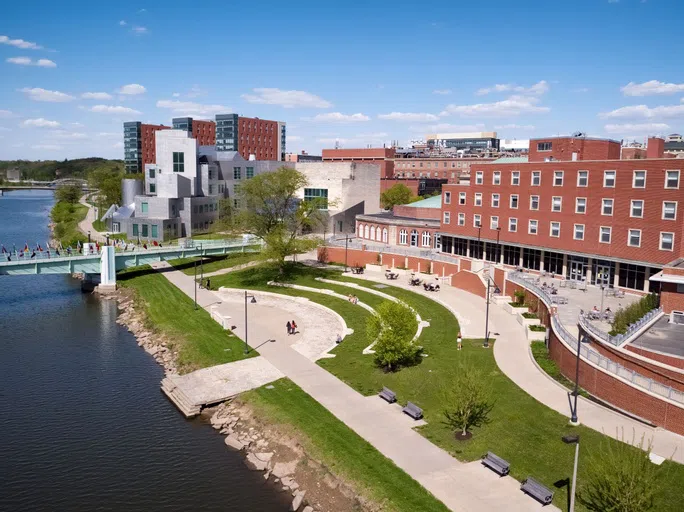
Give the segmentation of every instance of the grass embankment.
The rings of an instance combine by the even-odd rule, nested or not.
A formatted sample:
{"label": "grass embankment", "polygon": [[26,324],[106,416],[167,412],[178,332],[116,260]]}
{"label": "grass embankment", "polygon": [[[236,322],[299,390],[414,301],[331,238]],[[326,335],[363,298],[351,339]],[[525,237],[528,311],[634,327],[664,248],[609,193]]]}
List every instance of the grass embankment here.
{"label": "grass embankment", "polygon": [[[565,377],[561,372],[557,364],[550,356],[546,347],[545,342],[541,341],[533,341],[531,344],[531,352],[536,362],[545,373],[568,389],[569,390],[574,390],[574,383]],[[579,392],[581,396],[591,399],[590,395],[580,387]]]}
{"label": "grass embankment", "polygon": [[[236,266],[245,264],[256,260],[260,257],[259,253],[248,253],[236,252],[224,255],[204,257],[202,265],[204,274],[206,274],[227,268],[231,268]],[[203,258],[195,257],[189,258],[181,258],[167,261],[173,266],[187,275],[194,276],[195,270],[195,261],[197,261],[197,275],[200,276],[200,260]]]}
{"label": "grass embankment", "polygon": [[84,205],[76,203],[76,204],[63,201],[56,202],[51,211],[51,219],[54,224],[53,233],[54,238],[63,244],[64,247],[71,246],[75,246],[78,241],[83,242],[87,242],[87,236],[80,232],[78,228],[78,223],[82,221],[87,215],[88,207]]}
{"label": "grass embankment", "polygon": [[119,285],[134,290],[145,311],[148,326],[166,336],[173,344],[173,349],[178,352],[178,366],[184,372],[255,356],[259,354],[253,348],[246,356],[243,351],[244,344],[238,337],[225,330],[202,308],[195,310],[193,301],[170,282],[162,275],[153,271],[148,267],[140,267],[122,272],[117,276]]}
{"label": "grass embankment", "polygon": [[[571,477],[574,451],[560,441],[563,435],[573,433],[581,434],[583,455],[598,452],[602,443],[615,442],[600,433],[582,426],[576,428],[569,426],[567,418],[533,399],[500,371],[493,357],[493,349],[482,349],[482,340],[463,340],[463,351],[457,351],[455,340],[459,327],[457,321],[447,309],[428,298],[410,291],[390,286],[381,290],[406,302],[431,324],[425,328],[419,340],[427,355],[418,365],[392,373],[385,373],[374,365],[372,355],[362,355],[361,351],[369,343],[365,336],[366,311],[343,300],[315,293],[269,287],[264,283],[275,278],[307,286],[334,289],[338,287],[317,281],[314,277],[321,276],[354,282],[370,288],[375,283],[343,276],[339,272],[290,267],[285,275],[279,276],[277,270],[260,267],[255,267],[212,279],[212,287],[227,286],[260,289],[307,297],[336,311],[355,332],[334,349],[335,358],[319,360],[320,365],[365,395],[376,393],[385,385],[396,392],[401,403],[412,401],[424,409],[427,425],[418,429],[424,436],[462,460],[469,461],[476,460],[489,450],[511,462],[511,475],[520,480],[532,475],[556,491],[554,503],[563,509],[567,507],[567,487],[555,488],[554,483]],[[490,423],[473,431],[473,438],[464,442],[455,440],[453,433],[443,422],[444,399],[441,390],[455,379],[462,365],[475,366],[491,387],[495,403]],[[684,480],[684,466],[666,461],[664,465],[664,491],[654,509],[664,511],[679,510],[679,490]],[[339,287],[339,292],[345,294],[353,293],[372,306],[383,299],[351,288]],[[580,485],[587,465],[580,465],[579,479]]]}
{"label": "grass embankment", "polygon": [[294,431],[309,456],[319,461],[330,469],[332,473],[350,483],[365,497],[383,505],[383,510],[412,512],[417,511],[448,511],[445,506],[402,470],[339,420],[321,405],[288,379],[282,379],[273,383],[274,389],[261,388],[242,394],[240,398],[252,406],[258,414],[267,418],[268,422]]}

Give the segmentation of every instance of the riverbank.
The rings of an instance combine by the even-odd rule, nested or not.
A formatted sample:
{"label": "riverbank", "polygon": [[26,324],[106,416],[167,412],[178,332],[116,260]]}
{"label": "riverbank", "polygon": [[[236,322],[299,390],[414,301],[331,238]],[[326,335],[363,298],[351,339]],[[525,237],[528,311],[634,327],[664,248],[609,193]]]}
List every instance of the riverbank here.
{"label": "riverbank", "polygon": [[57,246],[61,243],[62,247],[74,246],[79,242],[83,243],[87,241],[87,236],[79,230],[79,224],[86,216],[88,212],[88,207],[84,205],[71,203],[63,201],[58,201],[54,205],[50,213],[51,222],[49,225],[51,232],[51,243]]}

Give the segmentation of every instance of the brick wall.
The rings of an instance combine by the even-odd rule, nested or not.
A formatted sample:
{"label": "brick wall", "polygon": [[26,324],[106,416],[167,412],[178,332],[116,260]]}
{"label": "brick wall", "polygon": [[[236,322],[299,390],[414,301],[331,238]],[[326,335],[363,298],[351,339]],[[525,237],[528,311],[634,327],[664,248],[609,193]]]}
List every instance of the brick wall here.
{"label": "brick wall", "polygon": [[398,205],[393,208],[393,215],[400,217],[407,217],[417,219],[428,219],[441,220],[441,209],[437,208],[428,208],[414,207],[410,205]]}
{"label": "brick wall", "polygon": [[453,275],[459,272],[459,264],[454,262],[454,264],[435,261],[433,264],[433,273],[441,277]]}
{"label": "brick wall", "polygon": [[673,366],[680,369],[684,370],[684,358],[675,357],[655,352],[645,349],[631,345],[627,345],[625,349],[648,358]]}
{"label": "brick wall", "polygon": [[505,270],[498,268],[494,268],[494,275],[492,276],[497,286],[500,290],[502,295],[506,295],[506,289]]}
{"label": "brick wall", "polygon": [[[368,264],[378,264],[378,253],[374,252],[354,249],[347,249],[347,264],[350,266],[364,266]],[[318,257],[320,261],[329,262],[340,263],[344,264],[345,260],[345,248],[333,247],[322,247],[318,249]]]}
{"label": "brick wall", "polygon": [[[619,142],[605,139],[596,140],[584,138],[560,137],[561,138],[539,139],[534,139],[530,140],[529,151],[529,162],[544,162],[546,158],[552,157],[555,161],[571,161],[575,152],[577,160],[603,160],[620,159],[621,146]],[[549,142],[552,146],[551,151],[538,151],[538,143]]]}
{"label": "brick wall", "polygon": [[414,195],[418,195],[419,182],[420,180],[418,178],[414,179],[397,179],[381,178],[381,192],[385,191],[397,184],[401,183],[408,187]]}
{"label": "brick wall", "polygon": [[684,293],[677,293],[677,285],[674,283],[661,283],[660,304],[666,314],[675,311],[684,311]]}
{"label": "brick wall", "polygon": [[476,295],[482,298],[486,298],[486,287],[478,275],[469,271],[462,270],[454,275],[451,280],[451,285],[455,287]]}

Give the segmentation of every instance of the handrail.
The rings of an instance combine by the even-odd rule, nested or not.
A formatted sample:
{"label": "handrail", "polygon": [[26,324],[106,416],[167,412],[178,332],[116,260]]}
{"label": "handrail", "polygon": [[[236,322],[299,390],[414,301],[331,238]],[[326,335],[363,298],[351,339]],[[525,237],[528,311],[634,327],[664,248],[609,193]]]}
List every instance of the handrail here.
{"label": "handrail", "polygon": [[597,338],[610,344],[616,346],[620,346],[629,343],[644,327],[658,319],[663,310],[659,307],[650,311],[634,323],[629,325],[627,331],[614,336],[607,333],[595,326],[585,314],[579,314],[579,323],[585,330]]}
{"label": "handrail", "polygon": [[[404,256],[415,257],[453,264],[457,263],[460,257],[459,255],[448,255],[437,251],[431,248],[424,248],[408,246],[404,247],[400,247],[379,243],[375,243],[367,241],[349,240],[346,245],[350,249],[360,250],[365,245],[369,250],[379,252],[385,254],[390,254]],[[339,247],[345,247],[345,239],[339,240],[329,239],[325,242],[330,246]]]}

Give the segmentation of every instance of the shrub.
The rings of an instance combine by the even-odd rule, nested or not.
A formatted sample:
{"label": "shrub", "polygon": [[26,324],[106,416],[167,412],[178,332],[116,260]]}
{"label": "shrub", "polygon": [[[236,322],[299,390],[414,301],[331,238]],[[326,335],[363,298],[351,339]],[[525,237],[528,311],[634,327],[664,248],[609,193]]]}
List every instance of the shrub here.
{"label": "shrub", "polygon": [[525,291],[523,290],[517,290],[514,292],[515,302],[520,305],[524,304],[525,298]]}
{"label": "shrub", "polygon": [[543,325],[528,325],[529,329],[534,332],[544,332],[546,331],[546,327]]}
{"label": "shrub", "polygon": [[649,312],[658,307],[658,296],[653,293],[643,297],[638,301],[625,308],[621,308],[616,312],[612,326],[611,335],[622,334],[626,333],[629,325],[636,322]]}
{"label": "shrub", "polygon": [[527,319],[537,319],[538,317],[536,313],[528,312],[524,313],[522,313],[522,316]]}
{"label": "shrub", "polygon": [[389,371],[397,371],[401,366],[414,365],[420,356],[420,348],[416,347],[412,342],[418,326],[415,313],[403,304],[390,301],[385,301],[376,308],[377,314],[369,317],[367,327],[367,337],[370,342],[376,342],[374,346],[375,354],[375,364]]}

